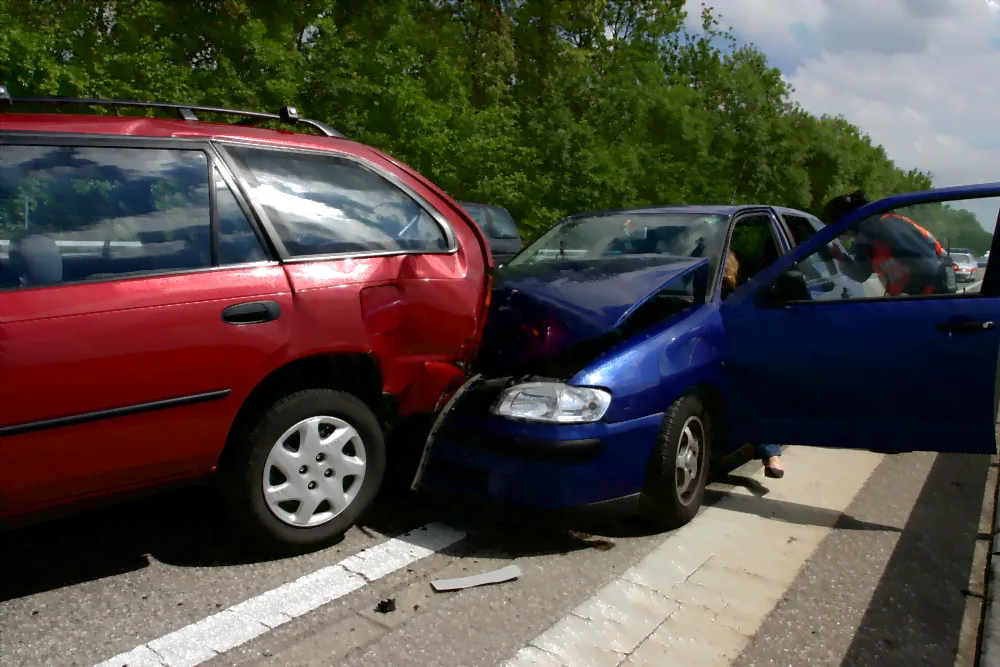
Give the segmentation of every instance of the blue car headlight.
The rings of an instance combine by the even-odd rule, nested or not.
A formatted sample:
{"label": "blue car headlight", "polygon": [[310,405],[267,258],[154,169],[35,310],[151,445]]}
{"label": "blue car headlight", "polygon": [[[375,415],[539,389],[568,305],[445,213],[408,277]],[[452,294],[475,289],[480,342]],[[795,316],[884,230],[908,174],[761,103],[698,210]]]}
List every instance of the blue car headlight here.
{"label": "blue car headlight", "polygon": [[567,424],[589,423],[598,421],[604,416],[611,402],[611,393],[605,389],[573,386],[554,382],[532,382],[513,386],[504,391],[492,409],[494,415],[530,421]]}

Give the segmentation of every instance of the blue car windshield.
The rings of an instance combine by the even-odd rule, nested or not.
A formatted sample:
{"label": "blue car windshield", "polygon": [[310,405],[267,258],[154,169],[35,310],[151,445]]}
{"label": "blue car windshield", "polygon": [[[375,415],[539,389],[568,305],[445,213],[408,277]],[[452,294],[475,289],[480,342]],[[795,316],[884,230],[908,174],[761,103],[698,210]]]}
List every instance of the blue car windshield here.
{"label": "blue car windshield", "polygon": [[713,268],[718,261],[725,238],[728,216],[687,213],[617,213],[589,217],[569,218],[555,225],[512,260],[507,266],[529,265],[537,263],[588,260],[635,255],[640,256],[660,255],[681,258],[707,257],[712,259]]}

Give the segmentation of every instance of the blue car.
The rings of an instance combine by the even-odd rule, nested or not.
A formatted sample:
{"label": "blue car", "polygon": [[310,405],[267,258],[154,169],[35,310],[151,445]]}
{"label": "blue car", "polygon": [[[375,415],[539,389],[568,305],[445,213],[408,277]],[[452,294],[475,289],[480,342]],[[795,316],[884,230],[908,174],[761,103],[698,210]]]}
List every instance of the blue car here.
{"label": "blue car", "polygon": [[[848,250],[859,222],[893,209],[919,221],[920,206],[1000,195],[1000,184],[912,193],[872,203],[829,227],[804,212],[765,206],[682,206],[584,213],[562,220],[495,273],[492,297],[481,349],[469,380],[448,402],[433,427],[412,487],[539,513],[594,512],[617,517],[641,514],[665,529],[681,526],[698,513],[710,468],[726,470],[746,460],[751,443],[777,443],[887,451],[995,452],[996,395],[1000,302],[988,270],[981,294],[957,294],[953,271],[932,295],[889,297],[878,281],[850,278],[858,271]],[[970,391],[957,396],[939,390],[938,367],[972,368]],[[740,261],[740,281],[731,289],[724,287],[722,266],[730,252]]]}

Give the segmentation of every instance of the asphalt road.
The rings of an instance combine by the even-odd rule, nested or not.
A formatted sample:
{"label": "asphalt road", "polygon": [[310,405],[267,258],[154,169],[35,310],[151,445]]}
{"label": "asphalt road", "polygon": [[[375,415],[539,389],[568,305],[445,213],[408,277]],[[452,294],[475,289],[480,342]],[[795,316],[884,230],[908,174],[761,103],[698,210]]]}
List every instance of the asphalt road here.
{"label": "asphalt road", "polygon": [[958,291],[968,293],[976,292],[980,291],[982,286],[982,280],[980,279],[969,283],[958,283]]}
{"label": "asphalt road", "polygon": [[[772,665],[974,665],[996,464],[992,458],[918,453],[884,456],[863,452],[787,448],[785,479],[767,481],[753,463],[710,489],[710,504],[691,524],[674,533],[649,535],[633,524],[610,525],[597,534],[472,521],[447,510],[386,497],[363,526],[351,530],[339,544],[309,556],[266,562],[245,561],[238,539],[225,528],[218,499],[207,489],[177,491],[88,515],[3,535],[0,553],[0,667],[66,665],[346,666],[639,665],[757,666]],[[493,570],[514,563],[522,570],[517,581],[448,593],[433,593],[429,581]],[[396,610],[380,614],[375,607],[384,598],[394,598]],[[398,540],[402,532],[428,525]]]}

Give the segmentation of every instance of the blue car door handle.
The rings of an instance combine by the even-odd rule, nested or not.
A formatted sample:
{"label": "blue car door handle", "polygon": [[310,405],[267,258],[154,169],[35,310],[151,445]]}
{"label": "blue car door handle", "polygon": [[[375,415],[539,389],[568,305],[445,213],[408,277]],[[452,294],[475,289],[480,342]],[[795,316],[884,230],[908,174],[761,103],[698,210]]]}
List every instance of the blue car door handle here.
{"label": "blue car door handle", "polygon": [[940,331],[951,333],[970,333],[995,329],[995,323],[991,321],[982,321],[967,320],[951,322],[939,323],[934,326]]}

